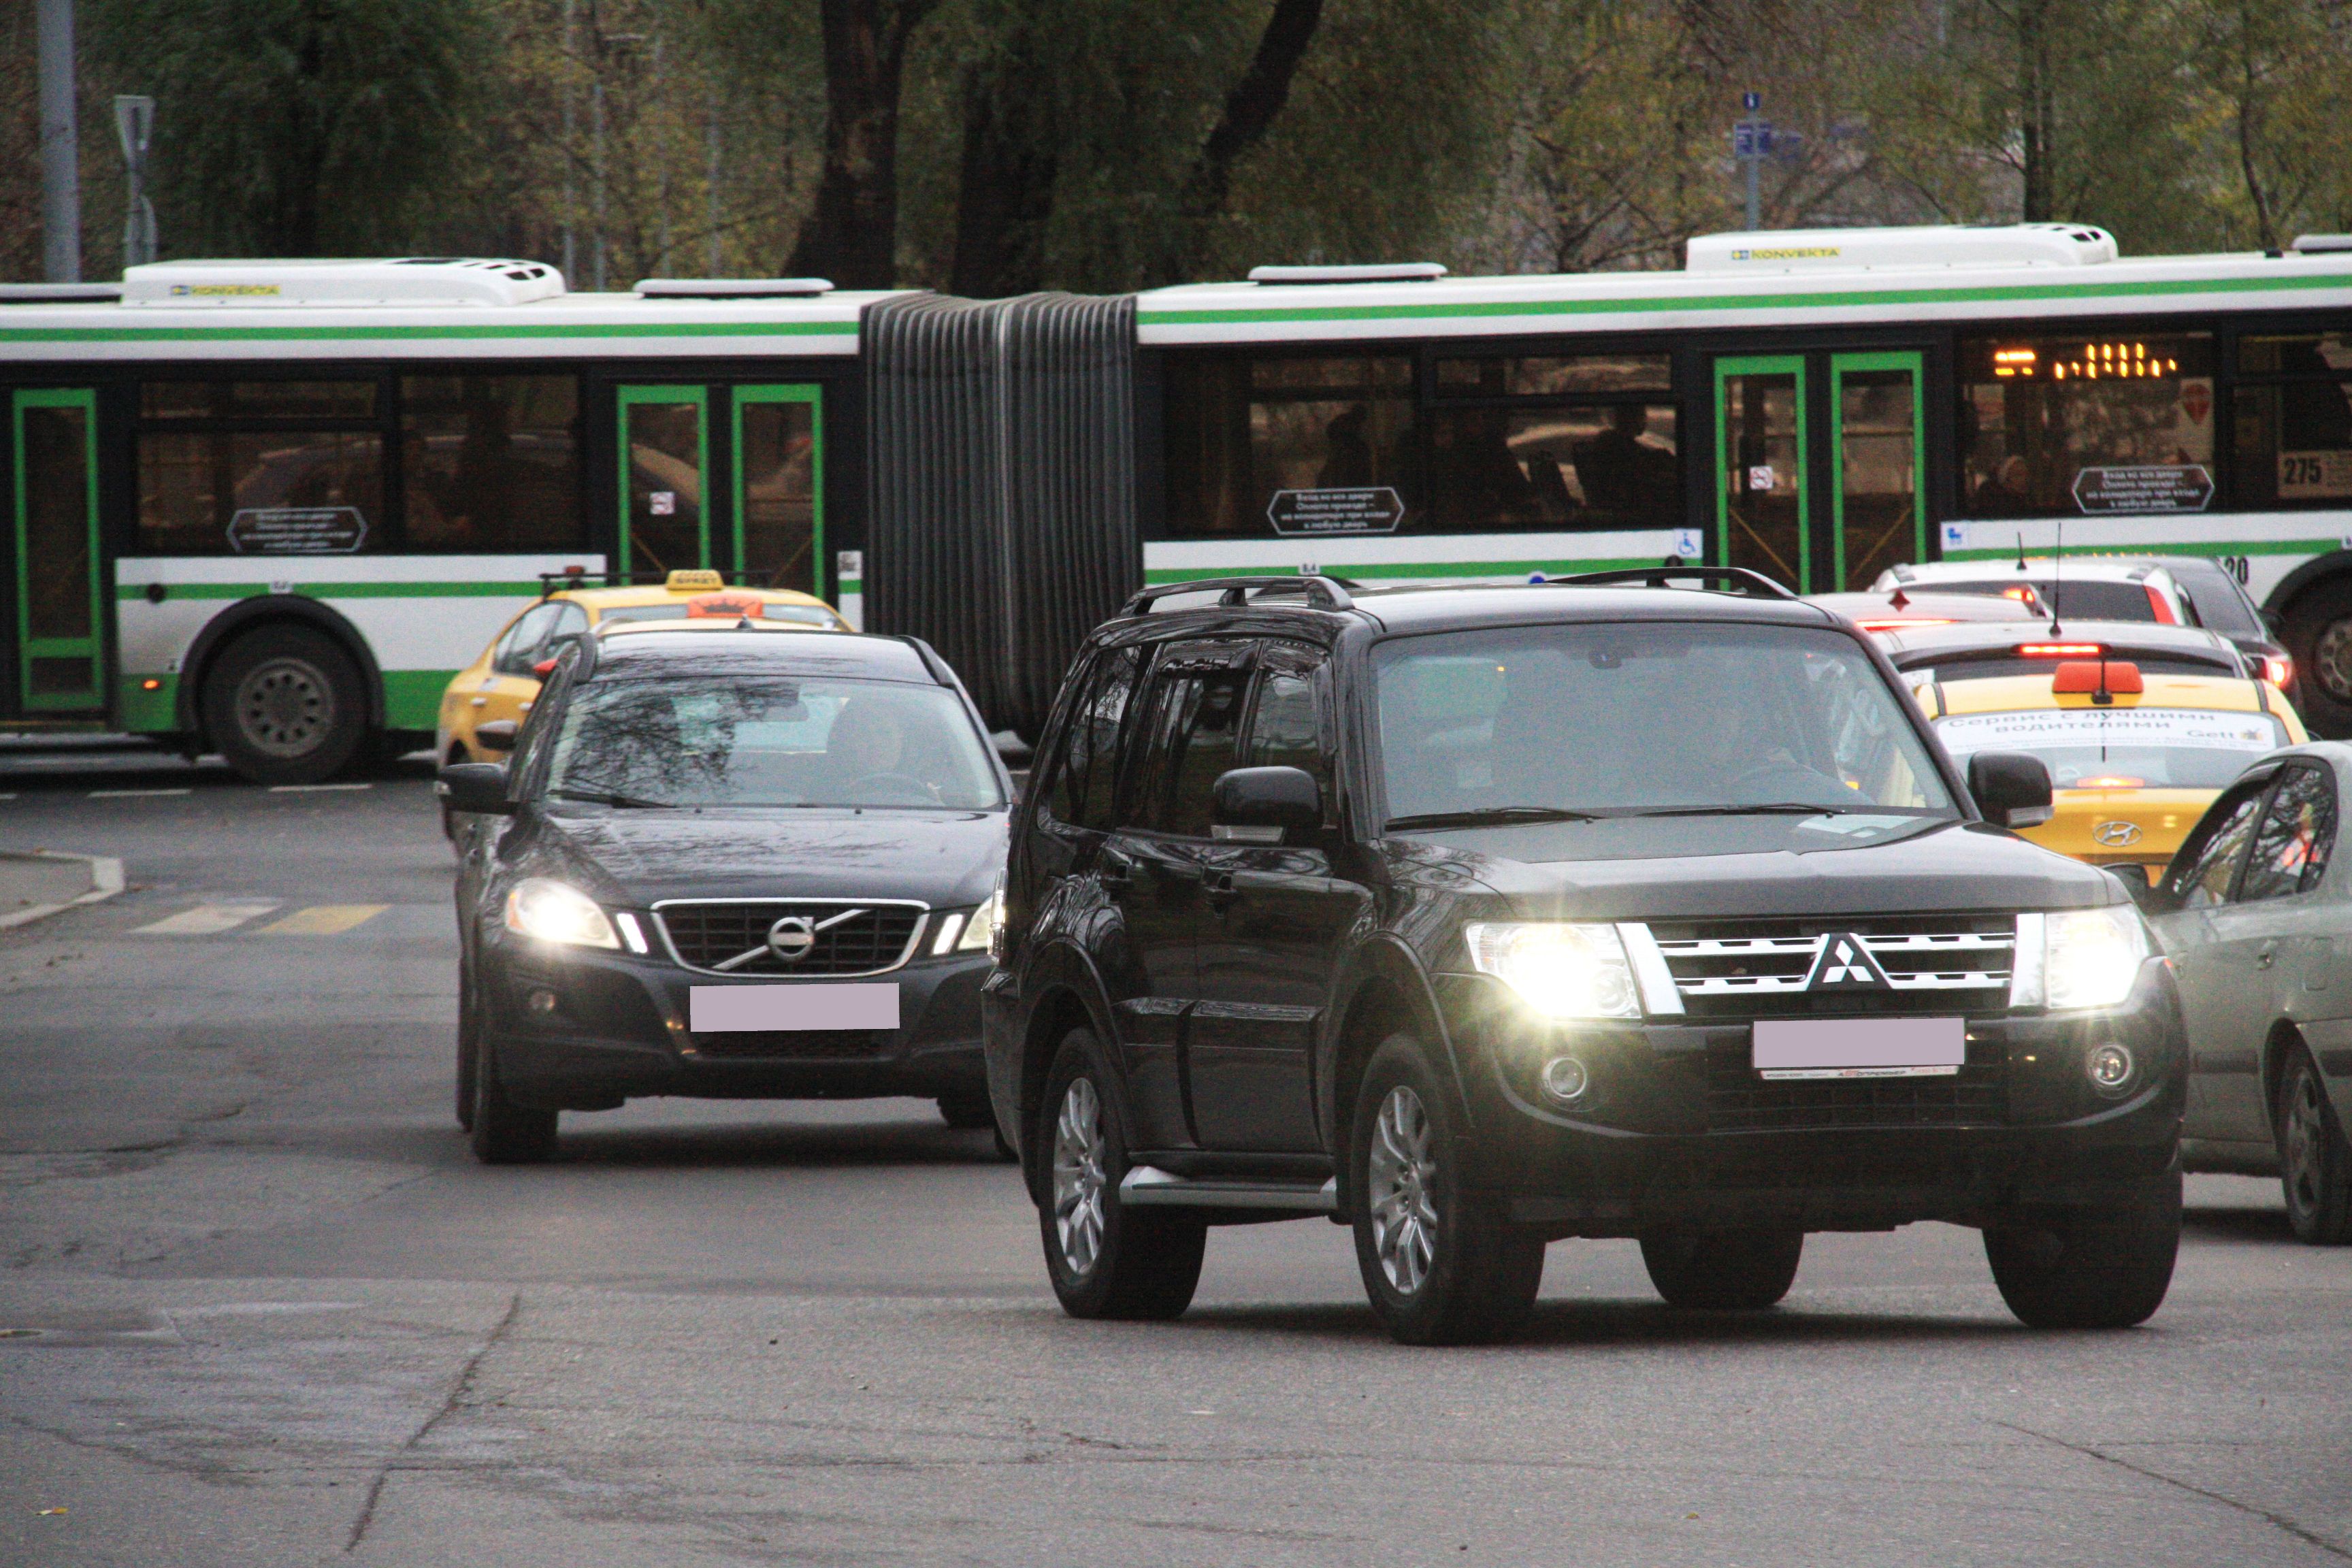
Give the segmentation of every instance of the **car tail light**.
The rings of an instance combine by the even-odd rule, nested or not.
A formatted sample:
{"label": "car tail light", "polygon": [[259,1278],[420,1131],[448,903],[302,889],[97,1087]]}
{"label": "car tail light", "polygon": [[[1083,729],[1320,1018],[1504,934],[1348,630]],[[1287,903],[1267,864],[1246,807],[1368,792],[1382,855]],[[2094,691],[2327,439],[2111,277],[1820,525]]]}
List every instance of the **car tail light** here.
{"label": "car tail light", "polygon": [[2263,658],[2263,676],[2271,684],[2283,689],[2289,683],[2293,674],[2293,660],[2285,656],[2267,655]]}
{"label": "car tail light", "polygon": [[2144,584],[2155,621],[2160,624],[2179,624],[2179,619],[2166,596],[2155,585]]}
{"label": "car tail light", "polygon": [[2091,694],[2095,700],[2118,695],[2140,695],[2145,689],[2139,668],[2132,662],[2080,660],[2061,663],[2054,671],[2052,689],[2053,694]]}
{"label": "car tail light", "polygon": [[1858,628],[1874,633],[1954,625],[1958,622],[1946,618],[1918,617],[1900,617],[1885,619],[1866,619],[1856,622]]}
{"label": "car tail light", "polygon": [[2015,650],[2019,657],[2031,658],[2103,659],[2107,650],[2103,644],[2093,643],[2075,643],[2057,642],[2018,645]]}

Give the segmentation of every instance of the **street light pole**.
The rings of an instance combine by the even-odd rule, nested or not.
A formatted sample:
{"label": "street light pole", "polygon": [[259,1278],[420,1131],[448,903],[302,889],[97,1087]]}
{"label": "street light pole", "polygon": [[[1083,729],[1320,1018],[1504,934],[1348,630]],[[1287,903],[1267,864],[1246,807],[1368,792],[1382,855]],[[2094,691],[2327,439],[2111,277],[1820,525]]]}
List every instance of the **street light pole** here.
{"label": "street light pole", "polygon": [[39,153],[42,176],[45,276],[49,282],[69,283],[80,281],[80,264],[78,146],[72,0],[37,0],[37,47],[38,85]]}
{"label": "street light pole", "polygon": [[126,268],[154,262],[158,247],[157,216],[144,189],[155,100],[146,96],[118,95],[114,100],[116,129],[125,163],[127,182],[127,210],[122,246],[122,265]]}
{"label": "street light pole", "polygon": [[1734,156],[1744,166],[1746,193],[1746,228],[1750,231],[1760,230],[1760,165],[1773,149],[1773,128],[1769,122],[1758,117],[1760,107],[1760,93],[1750,91],[1742,95],[1745,116],[1734,128]]}

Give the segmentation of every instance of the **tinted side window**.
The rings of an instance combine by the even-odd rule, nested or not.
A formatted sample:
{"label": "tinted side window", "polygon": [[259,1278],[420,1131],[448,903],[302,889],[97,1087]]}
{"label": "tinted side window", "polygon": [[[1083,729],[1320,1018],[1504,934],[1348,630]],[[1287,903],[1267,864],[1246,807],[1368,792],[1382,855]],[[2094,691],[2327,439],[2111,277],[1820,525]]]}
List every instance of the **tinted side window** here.
{"label": "tinted side window", "polygon": [[1318,707],[1319,655],[1277,648],[1267,651],[1267,667],[1259,682],[1243,766],[1293,766],[1311,773],[1322,785],[1328,797],[1331,787],[1328,761],[1324,749]]}
{"label": "tinted side window", "polygon": [[537,605],[524,615],[502,638],[494,659],[494,670],[500,675],[530,677],[540,656],[539,650],[560,613],[560,605],[551,603]]}
{"label": "tinted side window", "polygon": [[1181,836],[1209,837],[1212,788],[1216,776],[1235,765],[1239,724],[1248,680],[1247,671],[1231,668],[1189,669],[1179,668],[1162,676],[1155,684],[1133,807],[1127,816],[1138,826]]}
{"label": "tinted side window", "polygon": [[1139,662],[1137,648],[1111,649],[1098,656],[1086,674],[1067,725],[1059,770],[1043,797],[1047,814],[1065,823],[1105,832],[1113,826],[1121,725],[1133,690]]}
{"label": "tinted side window", "polygon": [[2206,817],[2175,861],[2165,889],[2180,908],[2203,908],[2226,903],[2237,867],[2253,830],[2263,791],[2258,787],[2243,795],[2223,799]]}
{"label": "tinted side window", "polygon": [[2331,776],[2322,768],[2298,767],[2288,770],[2274,792],[2257,835],[2239,900],[2246,901],[2293,895],[2317,887],[2330,853],[2336,818],[2335,791]]}

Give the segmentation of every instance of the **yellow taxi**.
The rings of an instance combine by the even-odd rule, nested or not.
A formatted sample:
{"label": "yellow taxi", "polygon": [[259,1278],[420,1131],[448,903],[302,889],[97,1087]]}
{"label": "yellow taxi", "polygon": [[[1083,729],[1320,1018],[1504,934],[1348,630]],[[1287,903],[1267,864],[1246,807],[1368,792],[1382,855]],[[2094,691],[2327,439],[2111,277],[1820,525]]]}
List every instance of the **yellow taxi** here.
{"label": "yellow taxi", "polygon": [[[511,746],[512,729],[529,712],[554,656],[564,644],[588,633],[641,622],[737,624],[747,616],[761,623],[833,631],[855,630],[831,605],[807,594],[784,589],[730,587],[716,570],[673,570],[661,584],[589,587],[582,575],[544,579],[545,595],[509,622],[474,662],[455,676],[445,691],[438,715],[436,753],[445,763],[497,759]],[[483,736],[485,725],[501,726]]]}
{"label": "yellow taxi", "polygon": [[2027,838],[2090,863],[2120,868],[2140,865],[2156,877],[2214,798],[2256,758],[2308,738],[2284,695],[2268,680],[2209,674],[2145,672],[2130,660],[2094,657],[2056,661],[2047,673],[1946,679],[1938,670],[1913,688],[1921,707],[1962,769],[1977,752],[2024,752],[2042,758],[2052,775],[2054,812],[2049,823],[2021,831]]}

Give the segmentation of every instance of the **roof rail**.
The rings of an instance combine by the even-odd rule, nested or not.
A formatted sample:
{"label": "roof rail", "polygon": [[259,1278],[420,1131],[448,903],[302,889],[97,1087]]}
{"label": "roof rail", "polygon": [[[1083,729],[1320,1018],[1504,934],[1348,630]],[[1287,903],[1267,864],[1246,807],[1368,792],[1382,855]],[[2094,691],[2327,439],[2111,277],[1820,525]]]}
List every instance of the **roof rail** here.
{"label": "roof rail", "polygon": [[1222,606],[1234,608],[1245,607],[1253,592],[1264,595],[1297,592],[1305,595],[1316,607],[1337,612],[1352,608],[1355,604],[1346,586],[1339,580],[1321,574],[1297,574],[1213,578],[1160,584],[1146,588],[1130,598],[1118,614],[1122,618],[1148,614],[1155,600],[1178,594],[1220,592]]}
{"label": "roof rail", "polygon": [[[1800,596],[1777,581],[1748,568],[1691,565],[1605,571],[1547,579],[1553,585],[1605,585],[1636,584],[1657,588],[1671,587],[1675,580],[1696,580],[1703,591],[1715,591],[1764,598],[1793,600]],[[1725,584],[1718,589],[1707,586],[1717,582]]]}

